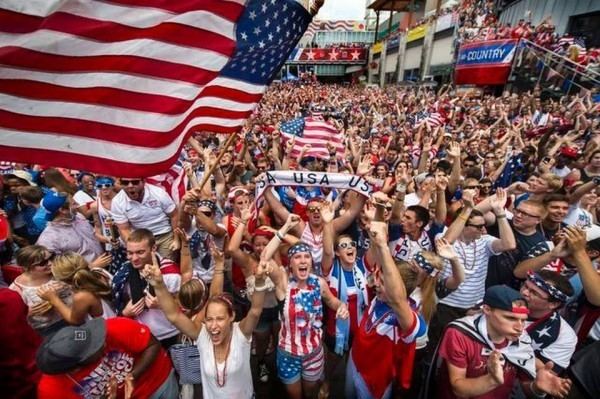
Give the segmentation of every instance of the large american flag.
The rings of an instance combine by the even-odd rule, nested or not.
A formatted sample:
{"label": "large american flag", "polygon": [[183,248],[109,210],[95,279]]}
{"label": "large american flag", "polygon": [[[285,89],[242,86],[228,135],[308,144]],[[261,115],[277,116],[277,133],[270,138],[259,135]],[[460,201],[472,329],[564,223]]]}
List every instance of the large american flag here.
{"label": "large american flag", "polygon": [[285,123],[280,126],[280,131],[283,137],[285,143],[295,138],[293,147],[290,155],[292,159],[297,158],[305,145],[310,144],[312,149],[305,152],[305,156],[312,156],[326,158],[330,156],[327,147],[328,141],[336,148],[336,152],[338,159],[344,159],[344,135],[334,126],[326,122],[321,117],[312,117],[298,118]]}
{"label": "large american flag", "polygon": [[125,177],[143,177],[165,172],[176,161],[189,133],[196,130],[230,133],[237,131],[252,112],[268,84],[279,70],[312,19],[300,3],[292,0],[112,0],[108,1],[74,0],[51,0],[41,1],[1,0],[0,8],[0,159],[28,163],[41,163]]}

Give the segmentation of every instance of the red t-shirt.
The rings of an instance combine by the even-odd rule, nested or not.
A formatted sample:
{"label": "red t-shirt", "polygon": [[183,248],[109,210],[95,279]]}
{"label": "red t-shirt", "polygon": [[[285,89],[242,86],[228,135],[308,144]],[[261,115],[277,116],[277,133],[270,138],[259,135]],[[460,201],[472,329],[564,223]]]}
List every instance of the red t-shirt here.
{"label": "red t-shirt", "polygon": [[27,322],[27,314],[28,310],[19,293],[7,288],[0,288],[0,318],[2,322],[2,328],[0,328],[0,338],[3,348],[0,352],[0,397],[3,392],[14,398],[26,398],[35,397],[35,386],[42,375],[36,367],[35,358],[37,349],[41,342],[41,338],[31,327]]}
{"label": "red t-shirt", "polygon": [[[445,333],[439,348],[439,355],[443,360],[438,381],[438,388],[437,397],[443,399],[454,399],[459,398],[454,394],[450,383],[447,362],[457,367],[466,369],[466,378],[476,378],[481,376],[487,374],[487,362],[490,352],[488,348],[479,342],[466,335],[456,328],[448,328]],[[509,398],[518,373],[518,369],[506,360],[504,363],[504,384],[491,391],[486,394],[470,398],[487,399]]]}
{"label": "red t-shirt", "polygon": [[[72,379],[66,374],[50,375],[44,374],[38,386],[38,399],[100,398],[105,396],[110,376],[115,376],[120,387],[146,348],[151,338],[151,334],[148,327],[132,319],[119,317],[106,320],[106,341],[103,358],[97,362],[84,367],[77,371],[69,374]],[[166,352],[161,347],[159,354],[149,367],[134,383],[134,390],[132,398],[148,398],[165,382],[172,368],[171,362]],[[119,398],[123,397],[123,389],[120,389]]]}

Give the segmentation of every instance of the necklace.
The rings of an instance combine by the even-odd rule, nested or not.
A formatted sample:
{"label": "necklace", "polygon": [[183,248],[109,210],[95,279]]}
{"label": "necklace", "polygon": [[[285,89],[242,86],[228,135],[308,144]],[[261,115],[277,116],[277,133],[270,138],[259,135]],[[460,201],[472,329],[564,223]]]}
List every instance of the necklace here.
{"label": "necklace", "polygon": [[467,263],[467,250],[468,249],[463,246],[463,241],[459,239],[458,242],[461,249],[463,260],[464,258],[464,266],[465,270],[470,272],[474,271],[476,264],[476,243],[477,242],[473,241],[467,245],[469,245],[473,247],[473,254],[472,261],[470,267]]}
{"label": "necklace", "polygon": [[[323,232],[319,233],[321,234],[317,233],[316,237],[310,225],[309,226],[309,230],[313,239],[313,241],[316,245],[318,247],[322,245],[323,238],[322,233]],[[317,238],[318,236],[320,239],[319,241]]]}
{"label": "necklace", "polygon": [[225,355],[223,372],[221,377],[217,362],[216,347],[213,343],[213,353],[215,369],[216,380],[217,386],[221,388],[225,386],[226,382],[226,378],[227,360],[229,354],[232,337],[233,332],[231,332],[228,343]]}

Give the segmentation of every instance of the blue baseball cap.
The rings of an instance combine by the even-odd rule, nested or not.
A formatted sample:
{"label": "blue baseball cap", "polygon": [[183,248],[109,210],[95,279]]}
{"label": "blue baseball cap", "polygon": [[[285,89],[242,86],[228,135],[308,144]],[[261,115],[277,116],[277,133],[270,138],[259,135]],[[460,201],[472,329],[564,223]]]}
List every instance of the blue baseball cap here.
{"label": "blue baseball cap", "polygon": [[56,191],[50,191],[46,193],[41,202],[41,206],[43,207],[46,212],[46,220],[52,220],[60,208],[64,205],[67,200],[67,195],[55,192]]}

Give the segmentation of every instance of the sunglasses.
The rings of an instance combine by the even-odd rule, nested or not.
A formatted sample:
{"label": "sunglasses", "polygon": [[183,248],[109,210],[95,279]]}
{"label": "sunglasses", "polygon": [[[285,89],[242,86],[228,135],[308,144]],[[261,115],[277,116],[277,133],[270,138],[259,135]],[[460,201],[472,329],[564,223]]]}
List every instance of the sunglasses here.
{"label": "sunglasses", "polygon": [[212,212],[210,211],[199,211],[203,214],[208,217],[212,217]]}
{"label": "sunglasses", "polygon": [[464,188],[466,189],[478,189],[482,186],[478,185],[472,185],[474,186],[468,186]]}
{"label": "sunglasses", "polygon": [[320,208],[318,207],[310,206],[312,207],[307,207],[307,212],[311,213],[315,213],[320,211]]}
{"label": "sunglasses", "polygon": [[356,248],[357,244],[355,241],[351,241],[349,242],[345,242],[339,243],[337,247],[342,249],[355,248]]}
{"label": "sunglasses", "polygon": [[485,156],[485,159],[495,159],[497,158],[493,155],[489,155]]}
{"label": "sunglasses", "polygon": [[53,253],[51,253],[50,256],[49,256],[40,262],[32,265],[32,267],[44,267],[50,264],[55,257],[56,255]]}
{"label": "sunglasses", "polygon": [[135,186],[139,185],[141,181],[141,179],[133,179],[129,180],[121,179],[121,185],[126,186],[132,185]]}
{"label": "sunglasses", "polygon": [[113,187],[113,184],[111,183],[97,183],[96,186],[97,189],[109,188]]}

